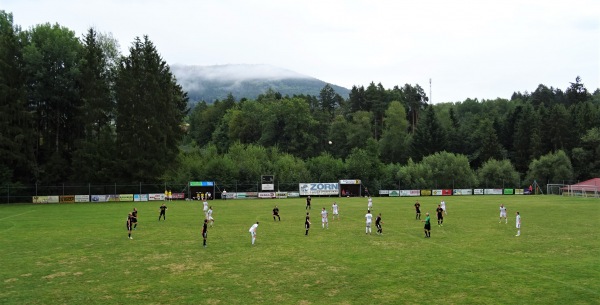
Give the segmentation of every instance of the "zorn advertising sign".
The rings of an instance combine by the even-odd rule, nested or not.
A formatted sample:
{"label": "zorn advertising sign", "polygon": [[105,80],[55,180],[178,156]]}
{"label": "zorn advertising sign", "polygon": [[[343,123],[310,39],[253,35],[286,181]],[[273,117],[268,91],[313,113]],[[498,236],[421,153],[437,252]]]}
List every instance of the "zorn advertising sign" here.
{"label": "zorn advertising sign", "polygon": [[299,186],[300,196],[314,195],[339,195],[339,183],[300,183]]}

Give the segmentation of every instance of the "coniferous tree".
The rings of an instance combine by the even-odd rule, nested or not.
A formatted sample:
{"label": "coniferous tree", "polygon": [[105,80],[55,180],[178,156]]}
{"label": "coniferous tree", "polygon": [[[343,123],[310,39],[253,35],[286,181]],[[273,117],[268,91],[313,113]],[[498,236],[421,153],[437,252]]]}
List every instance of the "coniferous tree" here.
{"label": "coniferous tree", "polygon": [[77,80],[79,76],[79,65],[82,46],[73,31],[59,25],[41,24],[28,31],[26,37],[26,45],[24,49],[24,67],[27,77],[29,107],[33,110],[36,134],[34,148],[37,167],[35,174],[41,182],[53,182],[66,181],[71,171],[70,164],[76,141],[83,136],[80,119],[81,101],[78,88]]}
{"label": "coniferous tree", "polygon": [[410,121],[412,129],[412,133],[414,134],[419,123],[419,117],[421,110],[427,106],[428,99],[424,91],[418,84],[414,87],[409,84],[405,84],[402,90],[402,95],[405,103],[409,108],[408,113],[410,117]]}
{"label": "coniferous tree", "polygon": [[322,111],[328,114],[329,120],[333,119],[335,113],[335,109],[341,105],[343,98],[338,94],[335,91],[329,84],[326,84],[324,88],[322,88],[319,94],[318,102]]}
{"label": "coniferous tree", "polygon": [[176,158],[178,150],[178,144],[183,135],[182,125],[184,117],[187,111],[187,96],[177,83],[169,67],[159,54],[154,45],[145,35],[143,40],[137,37],[130,48],[130,54],[122,59],[118,71],[116,85],[117,114],[116,123],[118,153],[117,158],[117,169],[123,172],[123,180],[131,182],[147,182],[158,181],[161,176]]}
{"label": "coniferous tree", "polygon": [[504,159],[505,155],[504,149],[498,140],[498,137],[493,126],[493,122],[490,119],[486,118],[479,122],[479,129],[475,131],[474,139],[477,146],[476,154],[473,160],[473,165],[476,169],[485,162],[491,159],[500,160]]}
{"label": "coniferous tree", "polygon": [[514,153],[512,161],[518,171],[522,173],[526,172],[530,161],[531,151],[531,129],[535,127],[533,119],[534,115],[534,110],[531,104],[525,104],[517,114],[516,112],[517,117],[515,122],[514,133],[513,153]]}
{"label": "coniferous tree", "polygon": [[115,51],[117,46],[115,41],[106,36],[100,35],[91,27],[84,38],[84,45],[80,67],[81,74],[79,84],[81,98],[83,102],[80,119],[84,132],[84,136],[77,144],[77,148],[73,157],[73,166],[79,170],[73,171],[73,180],[77,181],[108,182],[114,181],[113,161],[115,152],[115,134],[114,129],[115,105],[111,87],[113,81],[112,72],[116,68],[110,64],[115,62]]}
{"label": "coniferous tree", "polygon": [[420,120],[411,141],[411,151],[413,160],[420,161],[423,157],[446,150],[447,141],[445,132],[438,120],[436,116],[434,108],[432,105],[428,105],[425,110],[424,116]]}
{"label": "coniferous tree", "polygon": [[33,161],[32,140],[34,139],[32,118],[27,108],[25,77],[22,69],[23,63],[23,57],[21,40],[19,39],[20,29],[13,25],[13,15],[0,10],[0,184],[7,182],[28,182],[32,180]]}

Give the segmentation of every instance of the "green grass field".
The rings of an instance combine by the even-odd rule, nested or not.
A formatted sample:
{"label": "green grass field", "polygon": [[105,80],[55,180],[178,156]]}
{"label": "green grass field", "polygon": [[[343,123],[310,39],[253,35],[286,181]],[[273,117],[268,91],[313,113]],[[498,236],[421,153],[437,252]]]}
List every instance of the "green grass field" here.
{"label": "green grass field", "polygon": [[[208,247],[203,249],[201,236],[202,206],[201,202],[169,202],[166,221],[157,221],[161,202],[61,204],[40,205],[24,204],[0,205],[0,304],[413,304],[599,304],[600,297],[600,200],[554,196],[446,196],[448,211],[443,228],[436,225],[434,211],[441,197],[399,198],[374,198],[374,214],[383,213],[384,235],[365,235],[364,217],[368,200],[364,198],[313,198],[311,215],[312,227],[308,236],[304,236],[305,199],[213,201],[215,226],[209,229]],[[413,204],[417,198],[421,202],[423,214],[428,210],[432,215],[432,237],[425,240],[421,222],[415,220]],[[322,229],[319,213],[322,207],[330,208],[334,199],[340,206],[341,221],[330,219],[329,230]],[[135,206],[139,211],[139,223],[132,240],[127,239],[125,224],[127,214]],[[498,223],[499,203],[508,206],[509,224]],[[260,221],[256,245],[252,247],[248,229],[255,221]],[[515,211],[522,214],[522,235],[516,238]],[[281,209],[282,222],[274,222],[270,212],[276,203]]]}

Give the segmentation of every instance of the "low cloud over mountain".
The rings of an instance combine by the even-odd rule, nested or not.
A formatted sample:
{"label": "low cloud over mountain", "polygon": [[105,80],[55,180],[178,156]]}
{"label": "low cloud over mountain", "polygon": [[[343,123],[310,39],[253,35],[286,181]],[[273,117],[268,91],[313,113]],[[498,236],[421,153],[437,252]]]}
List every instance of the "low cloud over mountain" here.
{"label": "low cloud over mountain", "polygon": [[[237,100],[244,98],[253,99],[270,88],[284,95],[304,94],[318,96],[319,92],[327,83],[315,78],[284,69],[267,65],[233,65],[199,66],[174,65],[170,68],[180,84],[190,97],[190,102],[194,104],[203,100],[210,104],[217,99],[223,100],[230,92]],[[345,98],[348,98],[349,90],[340,86],[331,85],[338,94]]]}

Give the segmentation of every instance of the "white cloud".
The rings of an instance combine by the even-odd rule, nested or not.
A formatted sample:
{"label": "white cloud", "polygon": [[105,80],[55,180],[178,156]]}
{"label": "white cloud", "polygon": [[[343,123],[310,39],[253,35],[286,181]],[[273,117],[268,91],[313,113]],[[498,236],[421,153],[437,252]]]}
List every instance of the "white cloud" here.
{"label": "white cloud", "polygon": [[204,65],[243,64],[266,64],[291,70],[342,86],[367,85],[372,81],[389,87],[406,83],[419,84],[429,92],[429,78],[433,78],[433,100],[439,102],[463,100],[468,97],[489,99],[498,97],[509,98],[513,91],[533,91],[539,83],[565,89],[579,74],[590,91],[600,87],[600,49],[599,2],[592,0],[557,1],[522,0],[486,1],[449,1],[333,0],[311,1],[268,0],[252,1],[223,0],[219,1],[131,1],[3,0],[2,9],[14,14],[15,23],[26,28],[44,22],[59,23],[82,35],[92,25],[102,32],[112,32],[126,52],[134,37],[147,34],[169,64]]}

